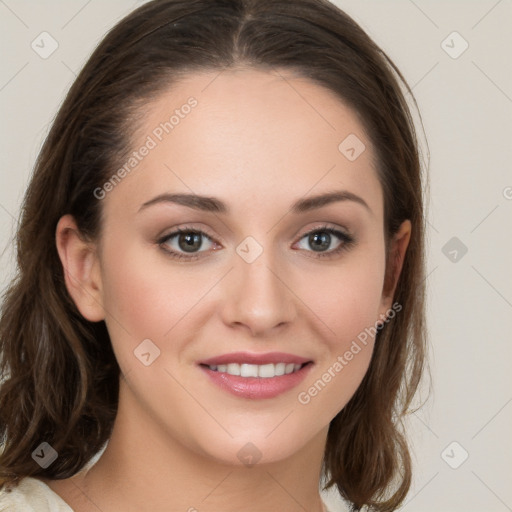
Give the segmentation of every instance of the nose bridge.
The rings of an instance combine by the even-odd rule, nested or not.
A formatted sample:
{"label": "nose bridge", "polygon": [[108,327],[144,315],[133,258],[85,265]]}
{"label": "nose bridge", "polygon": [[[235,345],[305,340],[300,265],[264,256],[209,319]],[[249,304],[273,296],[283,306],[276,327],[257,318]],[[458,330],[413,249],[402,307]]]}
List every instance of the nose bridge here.
{"label": "nose bridge", "polygon": [[265,247],[252,237],[247,237],[236,248],[236,253],[234,257],[234,267],[231,277],[230,292],[226,295],[225,310],[225,321],[230,324],[243,324],[255,334],[264,332],[292,320],[295,314],[292,294],[285,284],[285,274],[277,261],[276,252],[270,247]]}

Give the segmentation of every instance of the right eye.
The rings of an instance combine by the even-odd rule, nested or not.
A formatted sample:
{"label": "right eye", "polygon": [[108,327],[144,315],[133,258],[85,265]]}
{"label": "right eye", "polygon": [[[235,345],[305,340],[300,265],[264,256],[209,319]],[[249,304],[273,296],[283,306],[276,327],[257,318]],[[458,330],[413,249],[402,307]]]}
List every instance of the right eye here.
{"label": "right eye", "polygon": [[184,259],[195,260],[198,258],[197,253],[208,252],[199,250],[202,246],[205,238],[214,243],[212,239],[207,234],[202,231],[188,228],[180,228],[162,237],[158,240],[158,244],[172,257],[176,259]]}

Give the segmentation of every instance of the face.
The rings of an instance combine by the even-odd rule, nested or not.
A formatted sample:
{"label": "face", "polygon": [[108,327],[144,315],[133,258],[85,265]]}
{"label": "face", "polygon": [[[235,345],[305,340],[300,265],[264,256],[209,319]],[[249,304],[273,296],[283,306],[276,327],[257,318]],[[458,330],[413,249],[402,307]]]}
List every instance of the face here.
{"label": "face", "polygon": [[260,457],[260,463],[282,460],[325,437],[329,423],[353,396],[368,367],[374,344],[372,329],[391,306],[391,298],[384,295],[385,256],[382,191],[374,165],[374,151],[355,113],[329,91],[296,76],[247,70],[192,74],[149,105],[134,142],[132,160],[98,195],[103,206],[103,222],[99,250],[93,267],[97,269],[97,293],[119,365],[126,378],[121,380],[133,417],[142,417],[186,448],[220,461],[241,465],[246,455]]}

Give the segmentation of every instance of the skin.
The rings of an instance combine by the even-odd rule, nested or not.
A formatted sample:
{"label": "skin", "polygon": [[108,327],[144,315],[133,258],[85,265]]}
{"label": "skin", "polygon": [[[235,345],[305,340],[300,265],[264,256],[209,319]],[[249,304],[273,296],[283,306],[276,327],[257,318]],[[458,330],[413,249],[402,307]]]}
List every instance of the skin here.
{"label": "skin", "polygon": [[[321,511],[318,482],[329,423],[351,398],[365,375],[373,348],[374,338],[305,406],[298,401],[298,393],[307,390],[348,350],[358,334],[382,319],[393,303],[393,295],[411,233],[411,223],[406,220],[390,246],[397,264],[390,284],[386,280],[382,190],[374,166],[374,151],[356,114],[328,90],[291,74],[242,69],[191,74],[149,105],[132,147],[136,150],[162,121],[194,95],[199,104],[103,199],[103,228],[99,241],[83,241],[71,216],[62,217],[56,231],[57,248],[65,271],[68,290],[83,316],[91,321],[105,320],[121,370],[119,408],[110,442],[97,465],[66,480],[45,481],[77,511],[140,511],[150,503],[152,511]],[[315,362],[306,379],[297,388],[271,399],[255,400],[233,396],[210,382],[197,365],[200,360],[235,351],[293,353]],[[163,193],[179,192],[217,197],[229,205],[229,214],[198,211],[181,205],[163,202],[141,209],[141,205]],[[327,225],[353,235],[355,244],[330,257],[318,257],[321,252],[308,242],[307,232]],[[186,254],[176,237],[164,246],[157,241],[179,226],[206,232],[196,260],[174,260],[165,248]],[[290,205],[298,199],[343,188],[363,198],[369,209],[354,201],[339,201],[305,213],[291,214]],[[367,149],[352,163],[337,148],[349,134],[356,134]],[[133,354],[143,339],[152,339],[161,355],[146,367]],[[250,235],[264,250],[251,264],[242,259],[235,249]],[[256,446],[262,458],[249,468],[236,455],[249,442]],[[332,234],[329,252],[345,243]]]}

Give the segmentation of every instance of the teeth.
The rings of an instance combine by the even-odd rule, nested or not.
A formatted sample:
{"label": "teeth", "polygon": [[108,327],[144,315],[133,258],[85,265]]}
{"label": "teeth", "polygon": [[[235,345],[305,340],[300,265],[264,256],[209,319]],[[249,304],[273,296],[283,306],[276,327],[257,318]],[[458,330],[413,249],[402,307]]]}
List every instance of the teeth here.
{"label": "teeth", "polygon": [[275,365],[273,364],[265,364],[267,365],[263,365],[259,366],[258,371],[258,376],[262,378],[267,378],[274,377],[275,375]]}
{"label": "teeth", "polygon": [[284,363],[257,365],[253,364],[243,364],[232,363],[225,365],[210,365],[208,369],[236,376],[249,377],[270,378],[290,374],[299,370],[303,366],[300,364]]}
{"label": "teeth", "polygon": [[234,368],[237,373],[234,375],[239,375],[243,377],[258,377],[258,365],[248,364],[244,364],[240,365],[236,364],[233,364]]}
{"label": "teeth", "polygon": [[285,371],[286,365],[285,363],[279,363],[275,365],[275,375],[278,376],[284,375]]}

